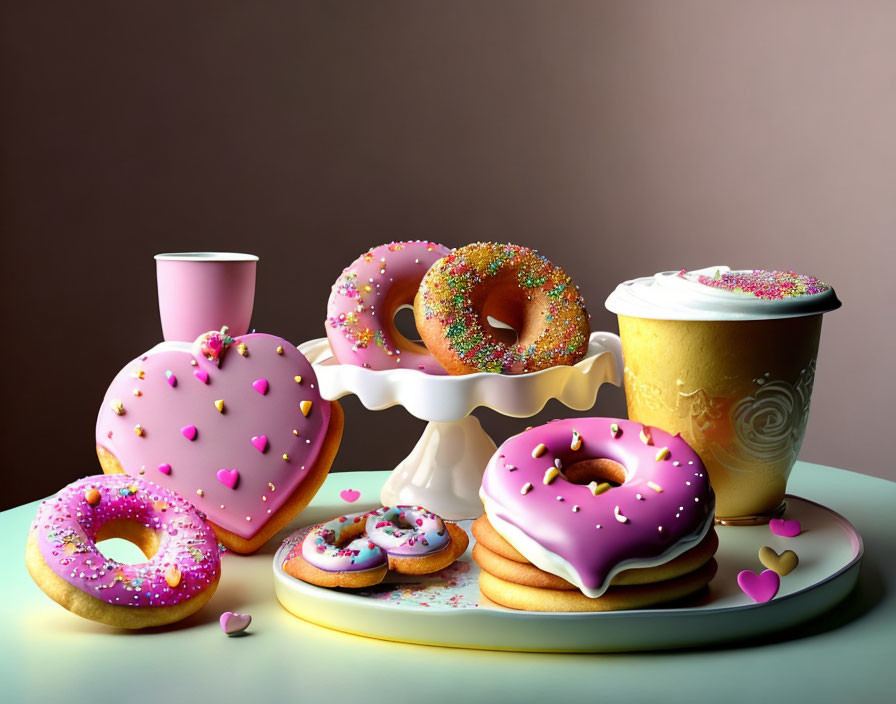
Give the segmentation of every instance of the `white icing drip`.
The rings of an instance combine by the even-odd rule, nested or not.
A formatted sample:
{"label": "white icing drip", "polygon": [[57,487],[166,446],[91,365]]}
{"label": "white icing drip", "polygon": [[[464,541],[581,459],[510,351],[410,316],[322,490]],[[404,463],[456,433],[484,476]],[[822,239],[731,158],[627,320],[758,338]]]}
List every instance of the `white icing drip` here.
{"label": "white icing drip", "polygon": [[601,585],[595,589],[585,587],[578,572],[567,560],[545,548],[517,527],[498,517],[496,512],[502,508],[497,503],[486,497],[484,491],[480,489],[479,495],[490,523],[495,530],[522,555],[540,569],[560,577],[575,585],[585,595],[592,598],[600,597],[607,589],[615,576],[626,569],[655,567],[667,563],[700,543],[706,536],[713,525],[713,515],[711,511],[699,532],[693,538],[680,541],[656,558],[648,560],[626,560],[614,566],[610,571]]}

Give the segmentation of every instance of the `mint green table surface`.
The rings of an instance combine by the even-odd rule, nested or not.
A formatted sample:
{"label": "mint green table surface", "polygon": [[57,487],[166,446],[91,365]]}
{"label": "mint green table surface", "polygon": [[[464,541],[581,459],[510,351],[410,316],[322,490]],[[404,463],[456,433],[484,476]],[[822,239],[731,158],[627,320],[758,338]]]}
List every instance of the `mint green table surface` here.
{"label": "mint green table surface", "polygon": [[[204,704],[221,701],[364,702],[418,700],[422,702],[622,702],[745,702],[896,701],[896,483],[825,466],[797,463],[787,491],[823,504],[847,517],[864,537],[865,554],[857,587],[843,603],[824,616],[794,631],[731,647],[650,653],[577,655],[473,651],[385,642],[330,631],[297,619],[281,608],[274,595],[270,558],[284,535],[298,526],[379,504],[378,493],[387,471],[331,474],[312,504],[284,532],[253,557],[225,554],[220,585],[212,600],[197,614],[172,628],[148,632],[119,631],[75,617],[47,598],[31,580],[24,566],[24,544],[37,502],[0,513],[0,570],[2,574],[0,677],[0,701],[197,702]],[[254,616],[248,635],[228,639],[217,625],[219,614],[229,610]],[[349,505],[338,496],[344,488],[359,489],[362,498]]]}

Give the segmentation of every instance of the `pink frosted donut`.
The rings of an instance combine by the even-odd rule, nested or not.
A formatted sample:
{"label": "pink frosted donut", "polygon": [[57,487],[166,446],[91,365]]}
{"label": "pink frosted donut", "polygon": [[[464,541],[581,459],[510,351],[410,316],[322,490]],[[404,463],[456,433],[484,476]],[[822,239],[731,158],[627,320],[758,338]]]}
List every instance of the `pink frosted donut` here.
{"label": "pink frosted donut", "polygon": [[[31,528],[26,549],[26,560],[29,571],[36,582],[51,598],[78,615],[117,627],[138,628],[172,623],[193,613],[211,598],[220,577],[220,556],[215,534],[200,512],[179,496],[150,482],[122,475],[101,475],[84,478],[65,487],[55,496],[41,503]],[[123,564],[103,555],[96,543],[112,537],[124,538],[136,543],[147,556],[147,561],[139,564]]]}
{"label": "pink frosted donut", "polygon": [[[714,496],[701,460],[685,441],[660,429],[625,420],[608,418],[576,418],[554,421],[512,437],[500,446],[484,471],[480,493],[489,522],[518,552],[542,570],[563,577],[591,598],[602,595],[615,575],[626,569],[663,565],[699,544],[713,526]],[[607,467],[597,468],[595,460],[611,460],[619,474],[606,482]]]}
{"label": "pink frosted donut", "polygon": [[422,241],[392,242],[373,248],[348,266],[333,285],[327,307],[327,335],[335,358],[342,364],[351,364],[377,370],[405,368],[443,375],[447,373],[423,345],[407,339],[395,328],[394,317],[399,308],[405,305],[412,305],[422,279],[432,264],[449,253],[451,249],[439,244]]}

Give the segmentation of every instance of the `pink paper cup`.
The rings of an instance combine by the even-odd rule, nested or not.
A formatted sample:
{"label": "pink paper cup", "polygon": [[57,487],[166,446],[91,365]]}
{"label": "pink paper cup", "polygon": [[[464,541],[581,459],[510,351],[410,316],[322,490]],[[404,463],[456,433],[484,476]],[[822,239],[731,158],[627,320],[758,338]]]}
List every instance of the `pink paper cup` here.
{"label": "pink paper cup", "polygon": [[155,254],[159,304],[163,336],[166,341],[193,341],[200,335],[211,330],[220,330],[225,324],[233,336],[245,334],[248,330],[254,303],[257,256],[249,254],[224,252],[181,252]]}

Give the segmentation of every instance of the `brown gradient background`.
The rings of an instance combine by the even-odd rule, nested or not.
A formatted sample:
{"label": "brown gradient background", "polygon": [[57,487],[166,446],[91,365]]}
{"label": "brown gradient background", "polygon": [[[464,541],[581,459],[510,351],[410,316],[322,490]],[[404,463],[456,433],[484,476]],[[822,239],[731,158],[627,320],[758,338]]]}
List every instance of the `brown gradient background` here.
{"label": "brown gradient background", "polygon": [[[845,308],[827,317],[803,459],[895,479],[891,424],[894,334],[891,267],[896,231],[896,3],[810,1],[504,2],[320,2],[48,3],[5,0],[0,17],[0,222],[3,241],[3,463],[2,508],[47,495],[74,478],[100,470],[92,449],[95,415],[106,385],[122,365],[160,339],[152,256],[155,252],[206,249],[249,251],[261,256],[253,326],[297,342],[321,335],[328,288],[344,266],[369,246],[394,239],[429,238],[454,246],[480,239],[513,241],[537,248],[571,272],[591,306],[594,329],[617,330],[602,301],[619,280],[660,270],[720,264],[803,270],[833,282]],[[408,452],[424,425],[399,408],[373,414],[349,397],[345,437],[335,470],[390,468]],[[498,441],[529,423],[482,412],[480,418]],[[622,391],[605,386],[593,413],[624,414]],[[552,403],[537,421],[568,413]]]}

